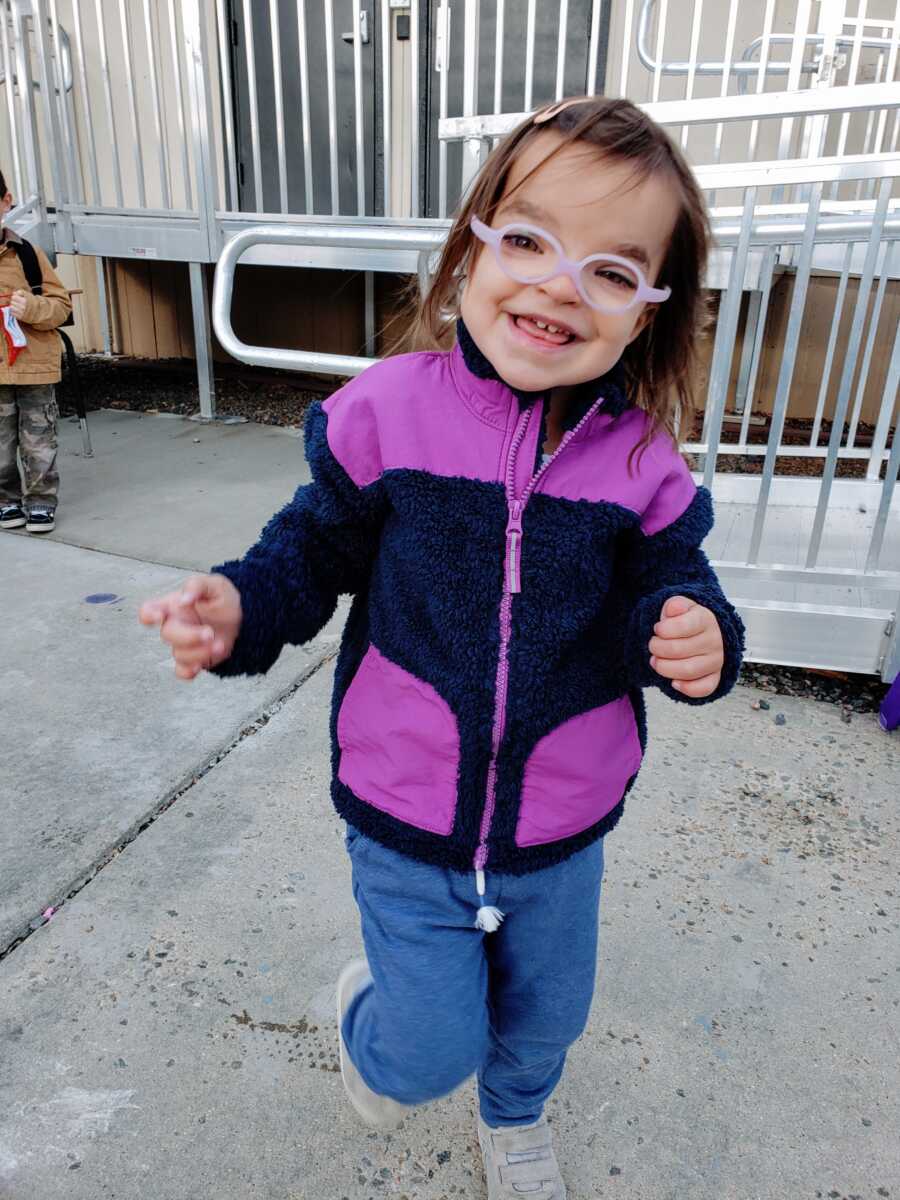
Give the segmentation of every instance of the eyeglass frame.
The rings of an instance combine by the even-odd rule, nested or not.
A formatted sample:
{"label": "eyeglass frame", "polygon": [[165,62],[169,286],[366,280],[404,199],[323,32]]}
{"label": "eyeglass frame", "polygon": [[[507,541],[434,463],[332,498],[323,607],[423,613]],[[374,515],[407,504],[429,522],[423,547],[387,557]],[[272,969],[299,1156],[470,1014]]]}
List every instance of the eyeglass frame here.
{"label": "eyeglass frame", "polygon": [[[512,222],[496,230],[472,215],[470,226],[475,236],[492,250],[501,270],[514,281],[526,284],[541,284],[562,274],[571,280],[580,296],[589,307],[606,315],[619,315],[629,311],[640,302],[661,303],[671,297],[671,287],[655,288],[649,286],[641,268],[632,260],[612,254],[596,253],[576,262],[566,255],[559,240],[541,227],[522,222]],[[501,252],[502,239],[511,229],[537,235],[548,243],[557,252],[557,264],[553,270],[543,275],[526,277],[513,271],[502,261]],[[626,268],[635,274],[638,284],[634,295],[627,305],[619,307],[604,306],[591,299],[582,283],[581,274],[587,264],[595,261],[603,261]]]}

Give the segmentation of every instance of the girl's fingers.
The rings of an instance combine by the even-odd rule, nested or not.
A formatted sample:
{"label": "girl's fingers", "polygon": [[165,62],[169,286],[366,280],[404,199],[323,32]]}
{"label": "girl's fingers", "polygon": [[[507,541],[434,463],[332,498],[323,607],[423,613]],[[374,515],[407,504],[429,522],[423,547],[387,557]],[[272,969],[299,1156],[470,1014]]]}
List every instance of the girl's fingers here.
{"label": "girl's fingers", "polygon": [[194,679],[200,672],[203,668],[197,665],[188,666],[180,663],[176,663],[175,672],[177,678],[182,680],[189,681]]}
{"label": "girl's fingers", "polygon": [[655,634],[660,637],[674,639],[696,636],[705,630],[708,624],[707,615],[709,611],[695,604],[691,609],[677,616],[664,616],[654,627]]}
{"label": "girl's fingers", "polygon": [[686,613],[691,609],[697,606],[696,601],[690,599],[684,596],[675,596],[669,598],[663,606],[662,615],[663,618],[676,617]]}
{"label": "girl's fingers", "polygon": [[722,656],[713,654],[707,654],[685,659],[665,659],[655,657],[651,658],[651,666],[657,674],[670,680],[697,681],[721,671],[722,663]]}
{"label": "girl's fingers", "polygon": [[681,681],[673,681],[672,686],[675,690],[692,698],[702,698],[712,694],[719,685],[722,673],[716,672],[697,680]]}
{"label": "girl's fingers", "polygon": [[706,654],[712,654],[721,648],[721,639],[715,636],[715,631],[707,631],[697,636],[679,639],[667,639],[657,636],[653,637],[649,643],[649,649],[652,656],[664,659],[684,659]]}
{"label": "girl's fingers", "polygon": [[180,615],[166,618],[161,626],[160,635],[163,640],[172,646],[174,652],[202,649],[208,655],[214,639],[213,630],[208,626],[196,624],[185,620]]}
{"label": "girl's fingers", "polygon": [[212,599],[210,584],[210,577],[201,575],[191,577],[183,584],[179,597],[180,606],[187,607]]}
{"label": "girl's fingers", "polygon": [[139,609],[138,616],[141,623],[152,626],[163,622],[173,611],[173,597],[177,594],[172,594],[144,602]]}

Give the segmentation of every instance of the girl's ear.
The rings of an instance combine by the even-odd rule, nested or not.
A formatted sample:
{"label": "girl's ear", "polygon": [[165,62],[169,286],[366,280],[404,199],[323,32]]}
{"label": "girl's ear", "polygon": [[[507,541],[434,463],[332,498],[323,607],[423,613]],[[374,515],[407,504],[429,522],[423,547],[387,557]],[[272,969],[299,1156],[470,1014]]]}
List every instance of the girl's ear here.
{"label": "girl's ear", "polygon": [[635,323],[635,325],[628,340],[628,344],[631,344],[644,330],[653,321],[659,306],[656,304],[647,304]]}

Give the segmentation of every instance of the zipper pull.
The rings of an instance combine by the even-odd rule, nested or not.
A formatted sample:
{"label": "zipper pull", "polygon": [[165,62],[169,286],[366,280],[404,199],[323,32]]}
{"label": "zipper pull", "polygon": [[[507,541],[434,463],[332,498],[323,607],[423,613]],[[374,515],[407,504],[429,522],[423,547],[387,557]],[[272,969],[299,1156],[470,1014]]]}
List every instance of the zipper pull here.
{"label": "zipper pull", "polygon": [[476,890],[479,901],[479,905],[476,916],[475,927],[489,933],[496,932],[503,920],[505,915],[500,909],[494,906],[484,905],[485,891],[485,873],[483,869],[476,869]]}
{"label": "zipper pull", "polygon": [[510,506],[508,523],[506,529],[506,551],[505,560],[507,589],[512,594],[518,594],[521,590],[520,568],[521,564],[522,518],[522,503],[516,499]]}

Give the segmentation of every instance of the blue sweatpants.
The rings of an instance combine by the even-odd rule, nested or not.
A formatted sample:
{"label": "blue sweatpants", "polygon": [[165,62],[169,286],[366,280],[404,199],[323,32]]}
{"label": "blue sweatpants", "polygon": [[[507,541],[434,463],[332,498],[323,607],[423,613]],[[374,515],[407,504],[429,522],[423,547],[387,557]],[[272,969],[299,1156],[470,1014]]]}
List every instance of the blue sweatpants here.
{"label": "blue sweatpants", "polygon": [[603,851],[602,839],[560,864],[523,876],[488,874],[486,902],[507,914],[498,931],[487,934],[473,927],[478,904],[474,876],[418,862],[389,849],[348,826],[347,845],[353,867],[353,887],[373,983],[354,998],[343,1023],[344,1043],[367,1086],[404,1104],[417,1105],[447,1094],[477,1071],[481,1116],[492,1127],[535,1122],[562,1074],[567,1050],[585,1027],[594,988]]}

